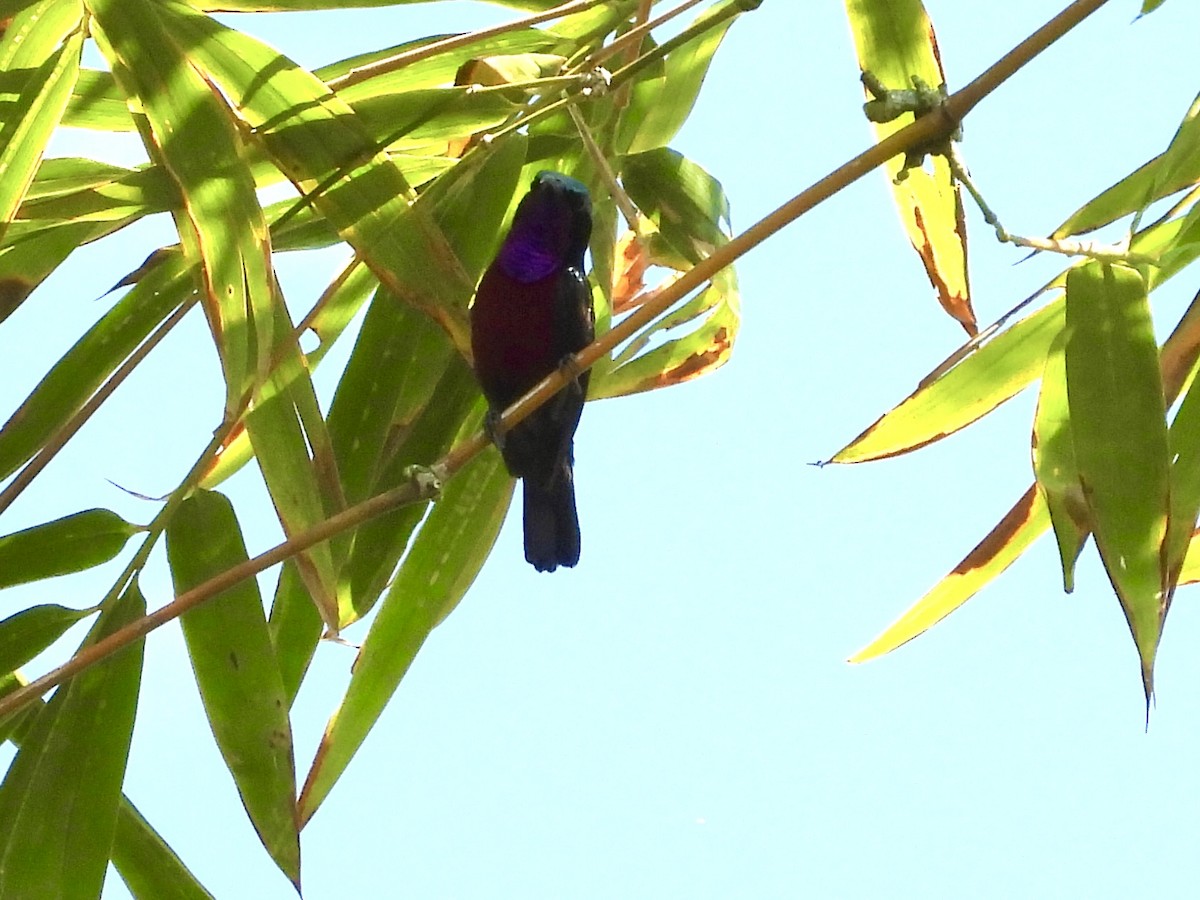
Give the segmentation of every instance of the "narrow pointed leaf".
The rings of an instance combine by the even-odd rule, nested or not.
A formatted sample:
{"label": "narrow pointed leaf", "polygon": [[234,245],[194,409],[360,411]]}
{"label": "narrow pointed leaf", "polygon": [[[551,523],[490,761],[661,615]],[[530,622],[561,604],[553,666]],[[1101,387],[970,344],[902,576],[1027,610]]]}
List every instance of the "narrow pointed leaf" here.
{"label": "narrow pointed leaf", "polygon": [[95,391],[145,338],[185,300],[192,283],[191,276],[179,255],[175,253],[165,264],[156,267],[107,313],[53,366],[31,394],[0,429],[0,479],[10,475],[31,458],[46,442],[90,397]]}
{"label": "narrow pointed leaf", "polygon": [[127,522],[115,513],[104,509],[92,509],[0,537],[0,588],[7,587],[80,571],[102,564],[114,558],[132,535],[143,529]]}
{"label": "narrow pointed leaf", "polygon": [[50,136],[59,123],[77,77],[84,38],[82,23],[83,6],[78,0],[44,0],[17,14],[7,26],[0,42],[0,69],[5,75],[5,92],[16,94],[15,102],[5,103],[4,126],[0,131],[0,236],[11,221],[31,182]]}
{"label": "narrow pointed leaf", "polygon": [[[141,675],[144,639],[139,640],[69,680],[37,715],[0,788],[0,897],[96,898],[100,895],[116,827],[121,791],[135,717]],[[84,644],[89,645],[145,614],[145,603],[135,583],[98,620]]]}
{"label": "narrow pointed leaf", "polygon": [[377,148],[374,137],[348,106],[313,75],[260,42],[173,2],[166,5],[173,30],[191,44],[190,56],[234,101],[262,149],[303,193],[313,192],[316,207],[398,298],[417,307],[440,323],[462,349],[467,347],[466,304],[473,287],[445,239],[421,204],[412,202],[412,191],[395,162]]}
{"label": "narrow pointed leaf", "polygon": [[98,42],[109,58],[120,85],[144,109],[147,123],[142,136],[151,155],[169,172],[181,195],[183,205],[173,212],[186,257],[199,265],[202,305],[219,352],[226,381],[226,410],[233,412],[251,386],[259,382],[269,362],[273,341],[275,291],[269,263],[270,247],[265,221],[257,200],[253,178],[239,151],[239,136],[231,112],[220,95],[194,67],[156,4],[143,0],[87,0],[102,31]]}
{"label": "narrow pointed leaf", "polygon": [[[249,578],[184,614],[181,621],[195,676],[212,730],[249,816],[271,858],[298,888],[300,875],[299,837],[295,817],[295,781],[292,738],[287,702],[256,582]],[[183,503],[167,528],[167,552],[176,593],[181,593],[248,559],[234,510],[228,500],[216,492],[199,491]]]}
{"label": "narrow pointed leaf", "polygon": [[[961,194],[945,156],[934,154],[924,167],[912,167],[901,181],[895,181],[907,161],[899,155],[884,166],[905,228],[945,311],[958,321],[970,335],[978,331],[971,303],[967,263],[965,222]],[[916,77],[931,89],[943,88],[945,81],[933,27],[921,0],[845,0],[861,70],[874,76],[889,90],[911,90]],[[879,141],[915,120],[914,113],[905,113],[890,121],[872,125]]]}
{"label": "narrow pointed leaf", "polygon": [[948,575],[873,641],[848,659],[853,663],[865,662],[888,653],[923,633],[959,608],[1015,561],[1051,523],[1042,495],[1032,485],[997,525]]}
{"label": "narrow pointed leaf", "polygon": [[513,483],[497,452],[490,448],[457,474],[433,508],[414,541],[360,651],[344,701],[330,721],[302,793],[300,808],[301,821],[309,820],[343,772],[390,699],[430,631],[453,609],[475,578],[491,550],[510,503]]}
{"label": "narrow pointed leaf", "polygon": [[1068,401],[1077,463],[1098,549],[1128,621],[1141,659],[1143,681],[1148,701],[1153,689],[1153,663],[1169,601],[1164,585],[1163,554],[1169,508],[1170,461],[1162,379],[1145,284],[1138,271],[1121,265],[1090,263],[1073,269],[1067,277],[1067,335],[1065,351]]}
{"label": "narrow pointed leaf", "polygon": [[623,153],[636,153],[665,146],[675,137],[693,108],[714,55],[728,30],[740,12],[753,7],[741,0],[727,0],[703,11],[686,31],[677,37],[678,43],[663,60],[648,68],[633,85],[629,102],[618,130],[617,145]]}
{"label": "narrow pointed leaf", "polygon": [[1200,513],[1200,379],[1193,378],[1170,427],[1171,460],[1170,485],[1171,508],[1168,526],[1165,568],[1168,602],[1184,565]]}
{"label": "narrow pointed leaf", "polygon": [[118,813],[112,851],[112,863],[135,900],[212,900],[212,896],[200,883],[174,852],[127,799],[123,798]]}
{"label": "narrow pointed leaf", "polygon": [[831,462],[844,463],[864,462],[902,454],[941,439],[974,422],[1016,394],[1041,374],[1052,343],[1064,326],[1065,313],[1062,301],[1056,300],[1041,310],[1012,325],[934,380],[926,380],[903,402],[887,413],[831,458]]}
{"label": "narrow pointed leaf", "polygon": [[1052,238],[1059,239],[1092,231],[1125,216],[1144,209],[1155,201],[1175,193],[1200,181],[1200,95],[1191,105],[1167,150],[1104,191],[1075,212],[1052,233]]}
{"label": "narrow pointed leaf", "polygon": [[0,621],[0,674],[13,672],[35,658],[61,636],[74,624],[95,613],[95,609],[78,610],[54,604],[46,604],[28,608]]}
{"label": "narrow pointed leaf", "polygon": [[1038,487],[1048,509],[1058,545],[1063,574],[1064,590],[1069,593],[1073,590],[1075,564],[1090,532],[1087,506],[1080,483],[1068,408],[1064,347],[1066,336],[1060,333],[1048,354],[1035,416],[1032,447],[1033,465]]}
{"label": "narrow pointed leaf", "polygon": [[[126,797],[121,794],[112,841],[111,860],[137,900],[211,900],[211,896]],[[36,700],[27,707],[0,723],[0,741],[12,740],[19,749],[29,736],[34,723],[46,706],[44,701]],[[0,697],[24,683],[24,679],[11,675],[0,677]]]}
{"label": "narrow pointed leaf", "polygon": [[[595,370],[589,396],[595,398],[615,396],[681,383],[719,368],[730,358],[740,326],[740,296],[735,272],[731,266],[714,276],[709,286],[683,305],[668,312],[635,336],[611,361],[602,362]],[[728,241],[729,203],[721,184],[706,171],[674,150],[663,148],[627,157],[622,166],[622,179],[631,198],[657,229],[645,251],[649,262],[683,271],[710,256],[714,249]],[[664,333],[670,335],[647,352],[645,348]],[[693,325],[691,330],[679,336],[674,330]]]}

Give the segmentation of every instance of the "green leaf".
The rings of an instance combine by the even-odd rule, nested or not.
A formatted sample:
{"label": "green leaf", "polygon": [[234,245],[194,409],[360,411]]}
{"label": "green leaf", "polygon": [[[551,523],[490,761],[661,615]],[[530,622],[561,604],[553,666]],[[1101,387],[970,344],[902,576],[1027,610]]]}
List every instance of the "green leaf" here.
{"label": "green leaf", "polygon": [[[69,680],[38,714],[0,788],[0,897],[94,898],[100,896],[115,831],[122,785],[135,717],[142,667],[144,639],[138,640]],[[83,645],[87,647],[145,614],[145,602],[134,582],[120,599],[103,612]]]}
{"label": "green leaf", "polygon": [[135,900],[212,900],[212,895],[204,888],[173,851],[127,799],[121,798],[112,850],[112,862]]}
{"label": "green leaf", "polygon": [[[714,55],[739,11],[746,9],[746,4],[732,0],[728,0],[703,11],[688,30],[687,40],[673,47],[664,59],[651,66],[633,83],[629,104],[622,117],[618,132],[617,146],[625,153],[636,153],[666,146],[676,135],[692,111]],[[654,48],[653,40],[647,37],[641,52],[646,52]]]}
{"label": "green leaf", "polygon": [[114,558],[121,550],[130,537],[143,529],[124,520],[114,512],[103,509],[92,509],[23,530],[0,538],[0,588],[81,571],[100,565]]}
{"label": "green leaf", "polygon": [[84,68],[79,70],[73,91],[62,119],[62,124],[69,127],[115,132],[132,132],[136,130],[136,126],[122,95],[111,72]]}
{"label": "green leaf", "polygon": [[1148,162],[1088,202],[1053,231],[1052,238],[1059,239],[1092,231],[1129,214],[1143,210],[1156,200],[1169,196],[1200,181],[1200,95],[1191,105],[1166,151]]}
{"label": "green leaf", "polygon": [[1169,433],[1172,459],[1170,483],[1171,511],[1168,525],[1165,566],[1168,601],[1173,593],[1190,546],[1200,510],[1200,379],[1193,378],[1171,424]]}
{"label": "green leaf", "polygon": [[[212,730],[252,823],[273,860],[298,889],[300,874],[300,849],[295,813],[295,780],[292,739],[287,702],[256,582],[251,577],[183,614],[181,621],[196,680]],[[177,595],[248,559],[233,507],[223,495],[201,490],[183,502],[167,528],[167,554]]]}
{"label": "green leaf", "polygon": [[385,599],[358,656],[345,698],[329,723],[300,798],[300,820],[309,820],[349,763],[395,691],[430,631],[447,616],[471,585],[491,550],[510,503],[514,483],[495,449],[490,448],[461,470],[449,483],[420,530]]}
{"label": "green leaf", "polygon": [[81,408],[94,392],[147,336],[184,301],[193,284],[179,254],[172,254],[165,264],[154,267],[57,362],[0,430],[0,479],[10,475],[36,454],[56,431]]}
{"label": "green leaf", "polygon": [[94,613],[95,609],[77,610],[54,604],[46,604],[28,608],[0,621],[0,673],[12,673],[36,657],[67,631],[71,626]]}
{"label": "green leaf", "polygon": [[1065,351],[1068,401],[1077,463],[1097,547],[1126,616],[1139,653],[1148,703],[1153,690],[1153,663],[1169,601],[1164,585],[1163,550],[1169,507],[1170,461],[1163,389],[1157,344],[1154,336],[1145,283],[1136,269],[1093,262],[1073,269],[1067,277]]}
{"label": "green leaf", "polygon": [[1051,344],[1063,328],[1065,317],[1064,303],[1060,299],[1011,326],[951,367],[932,378],[927,377],[909,397],[878,420],[832,457],[831,462],[853,463],[886,458],[911,451],[941,439],[976,421],[1019,392],[1042,373]]}
{"label": "green leaf", "polygon": [[[394,441],[378,464],[377,477],[371,493],[383,492],[407,480],[411,465],[431,465],[448,451],[454,438],[459,434],[468,415],[482,410],[482,399],[473,374],[462,359],[456,355],[450,357],[448,366],[434,391],[404,419],[397,417]],[[425,514],[427,504],[418,503],[409,505],[365,523],[354,535],[353,550],[342,576],[349,585],[356,616],[360,619],[372,608],[389,582],[414,530]],[[413,383],[412,402],[419,403],[422,385]],[[410,397],[402,397],[403,404]]]}
{"label": "green leaf", "polygon": [[17,95],[14,103],[5,103],[4,126],[0,131],[0,236],[11,221],[29,186],[51,135],[62,117],[78,72],[84,37],[82,24],[83,8],[79,0],[44,0],[17,13],[5,29],[0,45],[0,70],[5,76],[5,92]]}
{"label": "green leaf", "polygon": [[1032,449],[1033,465],[1038,487],[1049,512],[1058,544],[1063,574],[1064,591],[1073,592],[1075,564],[1090,532],[1087,505],[1080,482],[1068,407],[1064,346],[1066,336],[1061,331],[1054,341],[1046,360],[1034,423]]}
{"label": "green leaf", "polygon": [[374,138],[352,110],[320,80],[267,46],[174,3],[167,3],[172,30],[191,45],[190,59],[210,76],[231,98],[267,156],[305,193],[313,193],[312,203],[398,298],[419,308],[440,323],[462,349],[469,345],[465,308],[473,287],[424,205],[411,202],[412,191],[395,162],[377,148]]}
{"label": "green leaf", "polygon": [[240,140],[233,115],[221,97],[193,66],[162,6],[144,0],[90,0],[100,32],[96,37],[125,93],[145,110],[146,122],[141,135],[152,156],[169,172],[182,198],[182,206],[173,212],[186,257],[197,264],[201,283],[201,301],[219,352],[226,381],[226,411],[232,415],[251,386],[261,382],[276,342],[275,289],[267,227],[255,193],[254,180],[239,151]]}
{"label": "green leaf", "polygon": [[[110,859],[137,900],[203,900],[211,896],[123,794],[119,802]],[[0,723],[0,740],[10,739],[19,747],[24,745],[38,716],[44,711],[46,704],[40,698]],[[11,674],[0,678],[0,698],[25,682]]]}

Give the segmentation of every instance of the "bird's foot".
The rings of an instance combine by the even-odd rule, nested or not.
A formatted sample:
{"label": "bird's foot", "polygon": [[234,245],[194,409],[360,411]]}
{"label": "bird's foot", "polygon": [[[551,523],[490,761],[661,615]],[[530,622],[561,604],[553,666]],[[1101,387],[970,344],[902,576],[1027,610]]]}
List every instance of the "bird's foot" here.
{"label": "bird's foot", "polygon": [[502,420],[502,412],[489,407],[484,417],[483,424],[483,431],[502,454],[504,450],[506,438],[506,430]]}
{"label": "bird's foot", "polygon": [[560,360],[558,367],[564,378],[565,382],[563,390],[564,394],[572,394],[576,396],[583,391],[581,379],[586,370],[580,366],[576,354],[568,354]]}
{"label": "bird's foot", "polygon": [[414,483],[421,498],[430,499],[435,499],[440,495],[443,485],[445,473],[441,471],[439,466],[409,465],[403,471],[404,478]]}

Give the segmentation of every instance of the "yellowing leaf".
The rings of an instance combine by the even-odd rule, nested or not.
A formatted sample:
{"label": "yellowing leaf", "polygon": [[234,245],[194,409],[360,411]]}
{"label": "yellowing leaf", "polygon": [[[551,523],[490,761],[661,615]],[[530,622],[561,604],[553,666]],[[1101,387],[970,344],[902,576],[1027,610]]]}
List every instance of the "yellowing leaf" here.
{"label": "yellowing leaf", "polygon": [[1042,495],[1032,485],[997,525],[948,575],[873,641],[848,659],[853,663],[865,662],[885,654],[918,636],[956,610],[1016,560],[1050,524],[1047,509]]}
{"label": "yellowing leaf", "polygon": [[[894,157],[885,167],[904,226],[944,309],[972,335],[978,330],[971,302],[967,265],[966,234],[961,194],[944,156],[934,155],[925,167],[909,169],[902,181],[895,181],[906,162],[902,156]],[[931,88],[940,88],[945,82],[934,29],[920,0],[845,0],[861,70],[872,75],[889,90],[912,89],[915,77]],[[915,121],[914,113],[906,113],[888,122],[873,124],[878,141]]]}

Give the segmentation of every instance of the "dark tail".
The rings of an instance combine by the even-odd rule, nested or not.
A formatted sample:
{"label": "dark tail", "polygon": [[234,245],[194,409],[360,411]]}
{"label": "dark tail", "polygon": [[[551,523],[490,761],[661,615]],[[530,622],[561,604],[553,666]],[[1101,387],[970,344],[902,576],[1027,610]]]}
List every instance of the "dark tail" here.
{"label": "dark tail", "polygon": [[526,559],[540,572],[553,572],[558,566],[573,567],[579,561],[581,540],[571,470],[566,468],[564,477],[555,477],[547,487],[528,477],[522,479],[524,498],[524,542]]}

